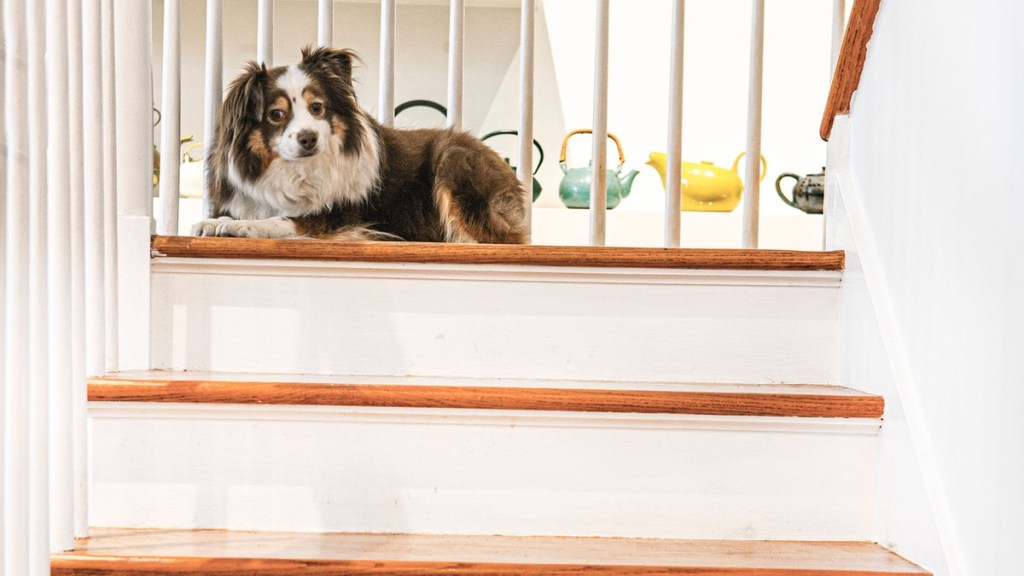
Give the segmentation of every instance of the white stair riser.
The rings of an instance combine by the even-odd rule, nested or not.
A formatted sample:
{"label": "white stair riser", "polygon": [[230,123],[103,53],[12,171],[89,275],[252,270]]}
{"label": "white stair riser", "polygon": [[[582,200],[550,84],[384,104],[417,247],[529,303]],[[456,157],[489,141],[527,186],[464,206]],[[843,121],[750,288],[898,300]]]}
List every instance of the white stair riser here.
{"label": "white stair riser", "polygon": [[235,264],[195,266],[156,261],[153,279],[153,368],[206,371],[618,380],[628,381],[661,380],[665,381],[834,383],[836,379],[836,331],[839,273],[779,274],[690,271],[519,270],[513,267],[470,268],[417,266],[323,265],[296,263],[258,268]]}
{"label": "white stair riser", "polygon": [[307,408],[152,406],[96,403],[92,409],[92,525],[268,530],[739,539],[870,540],[874,535],[874,481],[878,421],[621,415],[468,411]]}

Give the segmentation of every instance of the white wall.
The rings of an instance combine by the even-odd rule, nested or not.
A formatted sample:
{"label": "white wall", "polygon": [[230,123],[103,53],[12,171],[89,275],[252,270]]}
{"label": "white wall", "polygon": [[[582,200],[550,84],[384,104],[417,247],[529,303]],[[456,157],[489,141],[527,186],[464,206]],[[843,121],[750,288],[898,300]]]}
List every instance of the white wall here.
{"label": "white wall", "polygon": [[[883,539],[941,575],[1006,576],[1024,573],[1024,419],[1019,416],[1024,397],[1020,374],[1024,373],[1024,246],[1018,227],[1024,200],[1019,184],[1024,178],[1024,121],[1019,109],[1024,97],[1024,45],[1018,33],[1024,22],[1024,6],[1015,2],[964,3],[947,0],[883,2],[850,118],[851,190],[842,191],[848,212],[862,214],[864,225],[846,229],[837,221],[830,244],[857,249],[869,281],[859,289],[883,315],[876,318],[882,334],[872,334],[871,321],[845,330],[841,355],[849,362],[843,374],[860,376],[849,385],[870,385],[871,372],[850,367],[865,356],[878,358],[878,338],[899,344],[886,350],[892,385],[874,381],[886,388],[889,405],[886,423],[891,448],[902,451],[904,458],[887,460],[882,488],[894,497],[883,500]],[[920,514],[921,498],[906,487],[917,484],[925,493],[934,522]],[[948,569],[935,548],[941,536]],[[920,484],[906,475],[920,474]]]}

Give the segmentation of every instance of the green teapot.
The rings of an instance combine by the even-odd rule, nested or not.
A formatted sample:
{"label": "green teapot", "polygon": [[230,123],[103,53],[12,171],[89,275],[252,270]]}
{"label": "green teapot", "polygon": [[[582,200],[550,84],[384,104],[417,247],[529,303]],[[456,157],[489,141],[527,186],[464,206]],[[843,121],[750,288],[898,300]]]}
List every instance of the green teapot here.
{"label": "green teapot", "polygon": [[[493,136],[504,135],[514,135],[518,136],[518,131],[512,130],[501,130],[491,132],[482,137],[480,141],[485,141]],[[539,159],[533,173],[535,177],[536,175],[544,160],[544,152],[538,141],[534,138],[533,142],[534,146],[539,152]],[[541,193],[542,189],[541,185],[538,180],[534,177],[532,180],[532,200],[535,202]],[[509,158],[505,158],[506,163],[510,165],[514,172],[517,168],[512,166]]]}
{"label": "green teapot", "polygon": [[[591,166],[568,169],[566,162],[566,152],[569,139],[574,135],[584,133],[592,133],[591,129],[577,129],[567,134],[563,140],[559,160],[559,165],[565,174],[559,188],[559,197],[568,208],[589,208],[593,171]],[[608,132],[608,136],[616,144],[619,157],[619,163],[615,170],[607,170],[606,187],[606,205],[608,209],[613,209],[630,193],[632,183],[639,171],[634,169],[622,176],[621,172],[625,161],[621,141],[613,134]]]}

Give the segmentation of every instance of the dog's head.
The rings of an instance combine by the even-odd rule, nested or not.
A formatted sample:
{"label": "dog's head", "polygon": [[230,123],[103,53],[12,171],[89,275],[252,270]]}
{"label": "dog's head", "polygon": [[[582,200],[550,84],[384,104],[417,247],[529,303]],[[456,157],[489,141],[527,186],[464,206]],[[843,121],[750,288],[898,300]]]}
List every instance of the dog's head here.
{"label": "dog's head", "polygon": [[241,76],[232,83],[224,103],[219,145],[226,148],[243,178],[254,180],[276,159],[291,162],[299,162],[325,152],[330,145],[338,146],[341,152],[356,151],[365,128],[355,95],[352,78],[354,53],[348,50],[320,47],[302,50],[302,58],[299,64],[269,68],[251,61]]}

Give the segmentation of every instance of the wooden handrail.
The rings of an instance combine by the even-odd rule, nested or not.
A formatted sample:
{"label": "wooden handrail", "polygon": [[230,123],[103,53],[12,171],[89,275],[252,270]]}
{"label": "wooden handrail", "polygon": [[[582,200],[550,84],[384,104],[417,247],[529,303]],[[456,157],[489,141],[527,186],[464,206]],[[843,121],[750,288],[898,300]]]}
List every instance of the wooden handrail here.
{"label": "wooden handrail", "polygon": [[834,73],[829,94],[820,128],[820,136],[825,142],[829,139],[835,116],[849,113],[853,92],[857,89],[866,57],[867,45],[872,35],[875,19],[881,0],[855,0]]}

